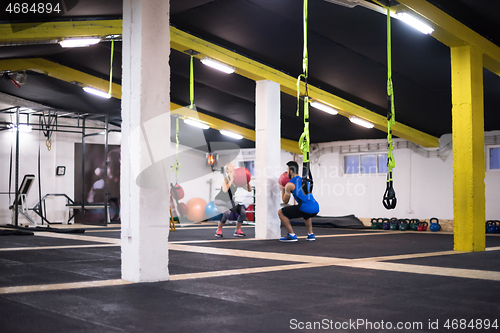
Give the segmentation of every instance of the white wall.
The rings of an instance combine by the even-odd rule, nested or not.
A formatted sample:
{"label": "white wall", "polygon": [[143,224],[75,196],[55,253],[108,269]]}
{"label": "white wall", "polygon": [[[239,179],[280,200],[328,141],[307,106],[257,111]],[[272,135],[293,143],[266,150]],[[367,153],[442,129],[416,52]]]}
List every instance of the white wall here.
{"label": "white wall", "polygon": [[396,193],[397,201],[396,209],[386,210],[382,203],[383,196],[386,189],[386,174],[343,174],[343,155],[337,152],[324,154],[317,164],[313,164],[312,170],[315,182],[314,195],[320,205],[320,216],[340,216],[353,214],[360,218],[396,217],[401,218],[415,218],[424,219],[432,217],[437,217],[441,219],[453,219],[452,184],[452,165],[451,156],[444,161],[438,158],[425,158],[409,149],[396,149],[393,154],[397,165],[393,170],[394,189]]}
{"label": "white wall", "polygon": [[[338,216],[353,214],[360,218],[388,217],[428,219],[434,216],[440,219],[453,219],[453,160],[451,152],[443,159],[436,157],[424,157],[411,149],[395,149],[394,154],[396,165],[393,171],[394,187],[397,199],[397,207],[393,210],[387,210],[383,207],[382,200],[386,187],[386,174],[370,175],[344,175],[342,171],[343,155],[338,152],[340,146],[352,145],[354,148],[358,145],[368,145],[385,147],[386,140],[360,140],[356,141],[320,144],[319,149],[323,148],[324,152],[312,167],[315,182],[314,195],[320,204],[320,215],[327,216]],[[500,208],[498,204],[500,197],[500,171],[486,171],[485,181],[486,205],[486,219],[500,219]],[[496,131],[485,135],[494,135]],[[337,148],[331,152],[331,147]],[[387,150],[380,150],[382,154]],[[368,153],[377,153],[376,150]]]}

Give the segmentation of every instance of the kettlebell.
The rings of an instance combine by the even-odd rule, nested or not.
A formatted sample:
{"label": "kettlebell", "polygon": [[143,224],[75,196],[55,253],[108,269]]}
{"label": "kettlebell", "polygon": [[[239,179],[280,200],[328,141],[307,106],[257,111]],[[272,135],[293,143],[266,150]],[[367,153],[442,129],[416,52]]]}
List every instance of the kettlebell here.
{"label": "kettlebell", "polygon": [[378,229],[383,229],[383,223],[384,219],[383,218],[379,218],[377,222]]}
{"label": "kettlebell", "polygon": [[411,226],[410,226],[412,231],[417,231],[418,227],[418,223],[421,222],[417,219],[412,219],[411,222]]}
{"label": "kettlebell", "polygon": [[426,231],[427,229],[428,223],[426,222],[418,222],[417,225],[417,231]]}
{"label": "kettlebell", "polygon": [[488,220],[490,221],[486,221],[486,233],[495,233],[496,231],[496,221],[492,220]]}
{"label": "kettlebell", "polygon": [[403,219],[399,220],[399,230],[402,231],[406,231],[408,228],[408,224],[407,219]]}
{"label": "kettlebell", "polygon": [[378,219],[374,218],[372,218],[371,221],[371,229],[378,229]]}
{"label": "kettlebell", "polygon": [[495,233],[499,233],[500,231],[500,221],[496,220],[494,221],[495,225],[494,223],[495,227]]}
{"label": "kettlebell", "polygon": [[430,225],[429,229],[434,232],[436,232],[440,230],[439,220],[436,218],[431,218],[430,221]]}
{"label": "kettlebell", "polygon": [[384,230],[389,230],[390,228],[390,224],[388,219],[384,219],[383,221],[382,228]]}
{"label": "kettlebell", "polygon": [[391,218],[390,223],[390,230],[398,230],[398,219],[396,218]]}

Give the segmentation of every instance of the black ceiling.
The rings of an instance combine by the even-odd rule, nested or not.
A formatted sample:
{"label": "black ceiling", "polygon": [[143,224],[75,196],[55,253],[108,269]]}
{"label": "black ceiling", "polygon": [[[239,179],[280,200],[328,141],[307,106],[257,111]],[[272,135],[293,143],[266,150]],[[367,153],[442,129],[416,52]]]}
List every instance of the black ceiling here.
{"label": "black ceiling", "polygon": [[[362,7],[348,8],[320,0],[309,0],[309,83],[382,115],[386,115],[386,16]],[[230,49],[296,77],[302,72],[302,0],[171,0],[171,24],[182,30]],[[451,80],[449,48],[429,35],[424,35],[403,23],[392,19],[392,53],[397,121],[437,137],[451,132]],[[222,74],[203,65],[195,59],[195,103],[199,111],[250,129],[254,128],[255,82],[235,74],[230,75]],[[76,86],[40,74],[30,73],[26,84],[19,89],[7,81],[0,81],[0,91],[64,110],[94,113],[111,113],[114,122],[120,122],[120,99],[105,100],[88,95]],[[109,79],[110,43],[102,42],[92,47],[73,49],[63,49],[58,45],[0,46],[0,59],[41,57],[104,79]],[[428,0],[434,5],[493,42],[500,47],[500,1],[480,0]],[[311,142],[380,138],[384,138],[387,133],[374,129],[365,129],[353,124],[343,116],[332,116],[311,108]],[[180,105],[189,105],[189,56],[172,49],[170,61],[171,69],[171,100]],[[81,0],[62,19],[121,18],[122,1]],[[500,102],[500,77],[484,69],[485,130],[500,130],[500,117],[496,109]],[[303,121],[295,115],[296,97],[282,93],[282,137],[297,141],[302,131]],[[121,42],[115,44],[113,81],[119,84],[121,79]],[[205,134],[210,141],[222,141],[219,132],[209,129]],[[244,140],[239,144],[243,147],[253,147],[253,142]]]}

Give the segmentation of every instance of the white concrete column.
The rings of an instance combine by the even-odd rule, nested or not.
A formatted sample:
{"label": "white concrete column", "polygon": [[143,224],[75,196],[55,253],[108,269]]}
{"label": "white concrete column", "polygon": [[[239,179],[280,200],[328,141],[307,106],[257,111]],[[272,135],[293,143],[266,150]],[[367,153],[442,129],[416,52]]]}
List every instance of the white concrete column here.
{"label": "white concrete column", "polygon": [[169,153],[170,139],[170,112],[169,108],[170,82],[169,57],[170,53],[169,0],[124,0],[123,21],[123,42],[122,115],[121,196],[121,218],[122,278],[129,281],[144,282],[169,280],[168,265],[169,201],[168,174],[169,170],[166,161]]}
{"label": "white concrete column", "polygon": [[255,237],[261,239],[276,239],[280,237],[280,221],[278,217],[278,211],[280,208],[281,197],[279,189],[278,180],[280,173],[286,168],[281,165],[281,134],[280,125],[281,121],[280,94],[280,84],[266,80],[256,81],[256,150],[255,173],[256,178],[255,182],[256,190]]}

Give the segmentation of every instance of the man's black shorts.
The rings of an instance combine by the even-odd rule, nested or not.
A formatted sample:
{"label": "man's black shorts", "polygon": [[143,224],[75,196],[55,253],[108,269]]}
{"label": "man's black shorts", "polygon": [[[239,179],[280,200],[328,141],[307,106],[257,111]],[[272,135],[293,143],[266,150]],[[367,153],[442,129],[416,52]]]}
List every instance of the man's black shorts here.
{"label": "man's black shorts", "polygon": [[299,205],[291,205],[293,206],[288,206],[281,208],[283,215],[290,219],[297,218],[303,217],[301,218],[308,219],[314,217],[318,214],[316,213],[312,214],[306,213],[300,210]]}

